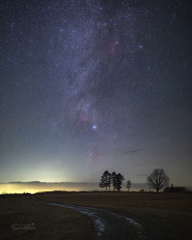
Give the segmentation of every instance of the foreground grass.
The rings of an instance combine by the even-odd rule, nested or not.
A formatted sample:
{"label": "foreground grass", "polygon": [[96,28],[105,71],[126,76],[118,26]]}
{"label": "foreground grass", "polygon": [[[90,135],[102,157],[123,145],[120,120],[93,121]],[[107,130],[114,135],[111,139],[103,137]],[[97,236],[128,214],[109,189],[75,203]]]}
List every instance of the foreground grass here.
{"label": "foreground grass", "polygon": [[[46,239],[61,240],[63,239],[68,240],[74,240],[95,239],[96,235],[93,222],[89,217],[71,209],[63,208],[49,205],[41,204],[38,202],[32,201],[27,199],[25,195],[1,195],[0,198],[0,240],[10,240],[14,239],[23,240],[37,240],[41,239],[46,240]],[[36,229],[26,230],[22,230],[15,231],[11,230],[11,225],[15,223],[22,224],[30,224],[34,222]]]}
{"label": "foreground grass", "polygon": [[55,192],[51,193],[47,193],[35,194],[39,199],[58,202],[101,208],[103,208],[121,212],[133,218],[141,224],[145,229],[150,239],[157,239],[161,240],[164,239],[187,240],[192,239],[192,194],[172,193],[162,193],[158,194],[150,193],[127,193],[123,192],[119,193],[110,192],[86,193],[70,193]]}

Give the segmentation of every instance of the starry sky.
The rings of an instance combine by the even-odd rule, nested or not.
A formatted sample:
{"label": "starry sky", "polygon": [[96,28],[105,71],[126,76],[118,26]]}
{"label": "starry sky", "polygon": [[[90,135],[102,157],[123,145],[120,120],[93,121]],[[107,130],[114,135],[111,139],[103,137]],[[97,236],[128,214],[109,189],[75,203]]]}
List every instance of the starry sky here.
{"label": "starry sky", "polygon": [[12,1],[2,0],[0,6],[0,117],[0,182],[4,183],[17,181],[66,182],[99,182],[101,176],[105,170],[119,172],[124,175],[126,181],[130,179],[134,183],[146,183],[146,177],[156,168],[164,168],[174,185],[192,186],[192,34],[191,27],[192,17],[190,1],[167,0],[155,1],[141,0],[119,1],[112,0],[104,1],[94,0],[68,1],[54,0]]}

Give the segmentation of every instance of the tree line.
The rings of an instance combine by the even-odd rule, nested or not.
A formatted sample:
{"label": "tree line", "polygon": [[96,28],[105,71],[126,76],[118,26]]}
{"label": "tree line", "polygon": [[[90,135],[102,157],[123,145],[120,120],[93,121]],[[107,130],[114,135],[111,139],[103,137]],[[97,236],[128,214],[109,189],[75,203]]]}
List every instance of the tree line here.
{"label": "tree line", "polygon": [[179,192],[188,192],[191,190],[189,188],[182,186],[173,186],[173,185],[172,183],[170,187],[166,187],[164,190],[164,192],[176,192],[174,193]]}

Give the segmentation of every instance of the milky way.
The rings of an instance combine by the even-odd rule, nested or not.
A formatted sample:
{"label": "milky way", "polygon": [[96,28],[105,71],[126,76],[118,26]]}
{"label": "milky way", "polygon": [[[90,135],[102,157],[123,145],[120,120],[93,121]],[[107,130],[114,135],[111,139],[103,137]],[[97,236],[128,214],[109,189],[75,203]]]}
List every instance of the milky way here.
{"label": "milky way", "polygon": [[169,174],[173,181],[177,181],[177,177],[180,171],[186,176],[182,184],[192,183],[189,170],[192,164],[191,159],[191,107],[192,76],[191,43],[192,36],[190,24],[191,18],[190,3],[183,3],[179,1],[75,1],[2,1],[1,6],[1,99],[0,105],[1,117],[0,131],[1,151],[0,159],[1,165],[1,182],[18,180],[67,181],[99,181],[100,176],[104,170],[118,171],[137,182],[146,182],[145,176],[155,168],[164,168]]}

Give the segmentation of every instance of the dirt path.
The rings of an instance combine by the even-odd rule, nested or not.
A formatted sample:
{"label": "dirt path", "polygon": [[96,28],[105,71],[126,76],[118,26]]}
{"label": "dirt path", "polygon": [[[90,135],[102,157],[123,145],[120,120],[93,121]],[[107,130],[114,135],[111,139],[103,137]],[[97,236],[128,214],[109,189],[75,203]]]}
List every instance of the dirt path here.
{"label": "dirt path", "polygon": [[80,212],[89,216],[90,216],[93,221],[97,232],[97,238],[100,240],[125,240],[138,239],[142,240],[143,239],[147,239],[146,235],[141,225],[132,219],[122,214],[116,213],[109,210],[103,209],[92,208],[88,207],[80,206],[69,204],[60,203],[45,201],[38,200],[38,199],[31,195],[28,195],[28,199],[40,202],[40,203],[45,204],[53,205],[63,207],[70,208]]}

